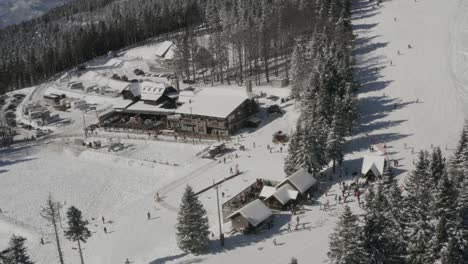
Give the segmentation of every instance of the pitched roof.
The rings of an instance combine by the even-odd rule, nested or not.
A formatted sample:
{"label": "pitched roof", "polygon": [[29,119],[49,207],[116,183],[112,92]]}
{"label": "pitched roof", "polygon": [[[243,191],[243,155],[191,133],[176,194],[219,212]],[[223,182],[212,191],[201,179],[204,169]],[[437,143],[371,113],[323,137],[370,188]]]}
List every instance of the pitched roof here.
{"label": "pitched roof", "polygon": [[263,186],[263,187],[260,193],[259,197],[266,198],[270,197],[276,192],[276,188],[271,186]]}
{"label": "pitched roof", "polygon": [[287,183],[278,188],[274,194],[272,196],[276,198],[280,203],[284,205],[285,204],[291,200],[296,200],[299,193],[294,187]]}
{"label": "pitched roof", "polygon": [[309,173],[308,173],[306,169],[302,168],[295,172],[278,185],[279,186],[281,186],[288,182],[293,186],[300,192],[303,193],[309,189],[312,186],[317,183],[317,180]]}
{"label": "pitched roof", "polygon": [[157,47],[156,46],[155,54],[160,57],[163,57],[173,44],[173,42],[169,41],[166,41],[159,43]]}
{"label": "pitched roof", "polygon": [[205,88],[192,97],[189,102],[184,104],[177,109],[176,113],[183,114],[190,114],[202,116],[208,116],[212,117],[225,118],[229,115],[246,100],[251,98],[249,94],[243,89],[210,88]]}
{"label": "pitched roof", "polygon": [[165,83],[145,82],[144,82],[140,84],[141,90],[141,99],[144,100],[152,101],[156,101],[162,96],[165,91],[165,90],[170,86]]}
{"label": "pitched roof", "polygon": [[383,174],[384,167],[385,163],[385,158],[384,156],[368,155],[363,157],[363,163],[361,173],[365,175],[366,174],[370,171],[372,171],[375,176],[379,176]]}
{"label": "pitched roof", "polygon": [[261,223],[272,215],[272,211],[260,200],[256,199],[235,212],[227,217],[229,219],[238,214],[240,214],[254,227]]}

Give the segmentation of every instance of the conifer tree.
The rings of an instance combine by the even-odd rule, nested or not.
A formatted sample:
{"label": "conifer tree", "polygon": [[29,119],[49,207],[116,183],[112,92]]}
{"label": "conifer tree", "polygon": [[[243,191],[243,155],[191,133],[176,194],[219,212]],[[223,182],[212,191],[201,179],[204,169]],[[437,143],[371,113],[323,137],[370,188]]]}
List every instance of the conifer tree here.
{"label": "conifer tree", "polygon": [[5,251],[6,253],[2,256],[0,255],[0,263],[2,263],[1,260],[2,261],[6,264],[33,264],[34,262],[30,260],[30,258],[27,253],[27,249],[25,245],[26,238],[19,236],[13,235],[10,240],[9,245],[9,246]]}
{"label": "conifer tree", "polygon": [[463,241],[459,238],[449,238],[448,244],[447,245],[443,247],[441,254],[441,264],[462,264],[466,263],[464,259],[464,255],[466,255],[466,250],[464,246],[459,242]]}
{"label": "conifer tree", "polygon": [[375,195],[372,186],[369,190],[369,193],[367,201],[366,212],[364,219],[363,236],[364,246],[370,263],[383,263],[402,263],[403,259],[403,248],[404,246],[400,240],[400,233],[398,223],[391,221],[391,213],[389,213],[389,204],[383,193],[383,185],[377,181],[376,186]]}
{"label": "conifer tree", "polygon": [[303,146],[304,140],[303,136],[304,131],[303,130],[300,122],[298,122],[296,126],[296,131],[292,134],[291,139],[289,143],[288,150],[288,154],[285,160],[284,171],[286,175],[290,175],[299,169],[305,164],[303,152],[304,150]]}
{"label": "conifer tree", "polygon": [[72,205],[67,212],[68,224],[68,228],[65,232],[65,236],[72,241],[77,242],[80,256],[81,264],[84,264],[84,260],[81,246],[81,242],[86,243],[89,238],[91,237],[91,233],[87,226],[90,223],[82,218],[82,212]]}
{"label": "conifer tree", "polygon": [[433,184],[437,187],[439,179],[444,175],[446,171],[445,168],[445,160],[439,147],[435,147],[432,152],[431,155],[430,169],[433,180]]}
{"label": "conifer tree", "polygon": [[431,241],[434,230],[431,220],[431,206],[433,202],[432,197],[433,188],[431,190],[432,180],[429,167],[430,163],[428,157],[428,153],[421,151],[414,171],[409,176],[406,182],[407,195],[405,198],[405,205],[408,211],[408,221],[407,232],[408,242],[406,263],[415,264],[431,263],[435,260],[431,250]]}
{"label": "conifer tree", "polygon": [[209,227],[207,213],[190,186],[187,186],[184,193],[177,218],[178,222],[176,227],[177,231],[177,244],[181,250],[195,254],[200,254],[204,253],[208,250],[209,236]]}
{"label": "conifer tree", "polygon": [[335,115],[328,133],[327,142],[327,151],[328,159],[332,160],[333,163],[332,168],[334,174],[335,172],[335,168],[337,162],[341,166],[344,157],[343,148],[345,141],[342,128],[341,127],[342,123],[337,115]]}
{"label": "conifer tree", "polygon": [[334,231],[330,236],[330,247],[328,255],[331,264],[361,264],[368,263],[366,254],[364,250],[360,235],[361,233],[361,228],[358,222],[359,220],[357,216],[352,213],[350,208],[346,205],[344,213],[340,217],[337,225]]}

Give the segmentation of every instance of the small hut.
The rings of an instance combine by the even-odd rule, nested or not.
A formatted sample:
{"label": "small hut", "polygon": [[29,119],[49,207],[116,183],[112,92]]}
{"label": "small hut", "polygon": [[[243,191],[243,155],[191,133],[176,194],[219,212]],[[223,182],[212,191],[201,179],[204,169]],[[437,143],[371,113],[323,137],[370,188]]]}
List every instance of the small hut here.
{"label": "small hut", "polygon": [[259,229],[264,225],[271,226],[272,220],[272,212],[261,200],[257,199],[241,208],[227,217],[230,221],[231,219],[232,227],[239,232],[246,233],[253,232]]}
{"label": "small hut", "polygon": [[369,155],[368,156],[364,156],[363,161],[362,169],[361,172],[363,176],[370,180],[373,180],[382,176],[386,162],[385,156]]}

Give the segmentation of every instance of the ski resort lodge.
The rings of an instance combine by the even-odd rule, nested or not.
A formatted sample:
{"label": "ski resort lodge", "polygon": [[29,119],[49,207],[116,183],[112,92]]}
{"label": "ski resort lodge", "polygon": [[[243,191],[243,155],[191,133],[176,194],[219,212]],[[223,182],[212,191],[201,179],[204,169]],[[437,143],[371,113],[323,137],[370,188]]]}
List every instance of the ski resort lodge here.
{"label": "ski resort lodge", "polygon": [[259,110],[251,92],[244,89],[205,88],[200,91],[179,91],[168,84],[149,82],[137,83],[141,92],[131,92],[136,95],[133,101],[127,99],[120,105],[115,105],[112,112],[100,117],[100,121],[105,130],[116,132],[133,132],[146,133],[150,131],[156,133],[161,130],[172,131],[180,136],[212,138],[220,138],[227,137],[246,125],[248,119]]}
{"label": "ski resort lodge", "polygon": [[217,89],[205,89],[199,92],[191,99],[176,110],[174,115],[168,118],[168,127],[173,129],[177,132],[189,134],[191,133],[200,135],[223,136],[228,136],[244,126],[246,121],[252,114],[256,113],[258,109],[257,105],[253,99],[252,95],[244,90],[238,90],[215,88]]}

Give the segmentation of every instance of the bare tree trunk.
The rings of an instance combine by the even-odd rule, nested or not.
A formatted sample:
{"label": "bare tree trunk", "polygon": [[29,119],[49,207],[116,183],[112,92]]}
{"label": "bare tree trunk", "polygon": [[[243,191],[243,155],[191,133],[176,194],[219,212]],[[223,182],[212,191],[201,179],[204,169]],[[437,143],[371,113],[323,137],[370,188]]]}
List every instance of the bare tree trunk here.
{"label": "bare tree trunk", "polygon": [[238,46],[238,51],[239,67],[239,71],[240,75],[239,79],[240,83],[238,84],[242,85],[243,83],[243,71],[242,54],[242,49],[240,43]]}
{"label": "bare tree trunk", "polygon": [[78,247],[80,256],[81,264],[84,264],[84,260],[82,252],[80,240],[77,240],[78,244]]}
{"label": "bare tree trunk", "polygon": [[59,258],[60,264],[64,264],[63,255],[61,248],[60,241],[58,233],[57,221],[59,216],[59,211],[62,206],[59,202],[54,202],[52,198],[52,195],[49,195],[46,206],[41,209],[41,216],[52,224],[54,229],[56,242]]}
{"label": "bare tree trunk", "polygon": [[54,229],[56,241],[57,248],[59,256],[60,263],[63,264],[64,264],[63,255],[61,248],[60,240],[58,234],[58,229],[57,225],[56,220],[57,219],[53,218],[52,222]]}

